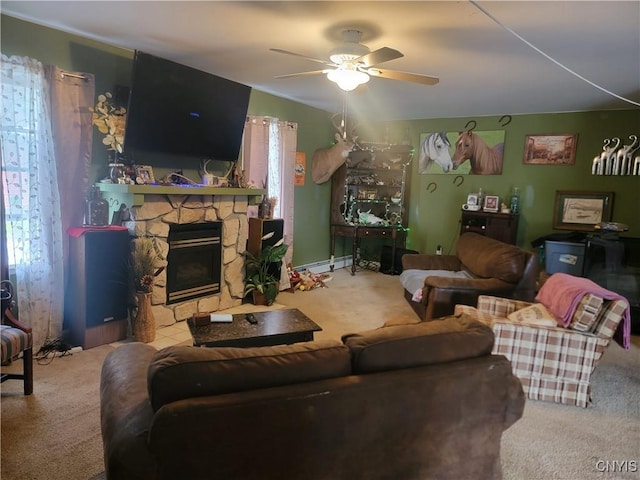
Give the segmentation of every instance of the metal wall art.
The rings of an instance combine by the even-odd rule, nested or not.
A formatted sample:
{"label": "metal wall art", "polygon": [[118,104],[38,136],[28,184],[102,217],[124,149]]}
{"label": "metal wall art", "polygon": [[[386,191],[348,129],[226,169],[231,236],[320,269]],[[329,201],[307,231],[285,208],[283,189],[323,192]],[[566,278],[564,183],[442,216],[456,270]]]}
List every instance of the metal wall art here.
{"label": "metal wall art", "polygon": [[628,139],[632,140],[629,144],[621,146],[622,140],[617,137],[610,139],[605,139],[602,153],[593,158],[592,165],[592,175],[640,175],[640,154],[636,155],[640,148],[640,143],[637,135],[630,135]]}

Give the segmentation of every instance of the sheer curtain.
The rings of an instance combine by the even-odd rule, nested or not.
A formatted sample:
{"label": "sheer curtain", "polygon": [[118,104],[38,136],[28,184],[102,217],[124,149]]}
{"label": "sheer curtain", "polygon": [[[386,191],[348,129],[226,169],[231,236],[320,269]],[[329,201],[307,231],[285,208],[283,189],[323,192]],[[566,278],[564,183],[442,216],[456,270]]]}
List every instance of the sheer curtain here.
{"label": "sheer curtain", "polygon": [[15,266],[17,298],[20,320],[33,329],[34,343],[36,350],[45,343],[46,339],[60,337],[62,332],[63,289],[62,234],[60,204],[57,183],[57,173],[51,127],[49,89],[42,63],[26,57],[8,57],[2,54],[1,65],[2,123],[0,127],[1,139],[1,171],[9,263]]}
{"label": "sheer curtain", "polygon": [[49,65],[44,67],[50,89],[52,134],[54,139],[55,156],[58,173],[57,181],[60,198],[61,224],[62,229],[65,288],[68,281],[68,247],[69,239],[66,233],[69,227],[82,225],[84,220],[84,207],[89,185],[93,133],[92,114],[89,108],[93,106],[95,101],[95,80],[94,75],[82,72],[71,72]]}
{"label": "sheer curtain", "polygon": [[[246,179],[261,189],[266,182],[269,197],[277,197],[273,218],[284,218],[284,234],[285,242],[289,247],[285,259],[287,263],[292,261],[293,253],[295,156],[297,145],[297,123],[282,121],[275,117],[257,116],[248,116],[245,126],[242,161],[242,168],[245,172]],[[257,216],[257,207],[250,207],[249,216]]]}

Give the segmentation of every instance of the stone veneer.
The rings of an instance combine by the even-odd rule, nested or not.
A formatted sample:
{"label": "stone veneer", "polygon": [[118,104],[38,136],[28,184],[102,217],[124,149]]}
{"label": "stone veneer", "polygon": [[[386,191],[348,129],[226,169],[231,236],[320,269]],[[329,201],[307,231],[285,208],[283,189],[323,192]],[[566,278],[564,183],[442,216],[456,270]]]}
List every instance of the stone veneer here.
{"label": "stone veneer", "polygon": [[157,326],[167,326],[191,317],[194,312],[207,312],[227,309],[242,304],[244,288],[244,255],[248,233],[248,196],[206,195],[167,195],[149,194],[144,196],[144,204],[130,208],[131,220],[124,223],[132,237],[149,236],[155,237],[165,259],[169,248],[167,241],[170,224],[188,224],[213,221],[222,221],[222,259],[221,292],[216,294],[169,305],[166,304],[166,269],[156,278],[152,298],[152,308]]}

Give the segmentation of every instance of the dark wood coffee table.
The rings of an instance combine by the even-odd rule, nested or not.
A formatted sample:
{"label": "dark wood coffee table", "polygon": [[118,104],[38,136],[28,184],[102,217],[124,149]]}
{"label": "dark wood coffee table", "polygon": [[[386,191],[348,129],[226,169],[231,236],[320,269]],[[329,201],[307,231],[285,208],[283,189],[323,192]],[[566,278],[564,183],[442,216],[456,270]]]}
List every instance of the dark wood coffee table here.
{"label": "dark wood coffee table", "polygon": [[232,323],[213,323],[202,326],[196,326],[191,318],[187,320],[190,332],[193,338],[193,345],[203,347],[248,347],[282,345],[307,341],[313,341],[314,333],[323,329],[297,309],[283,309],[253,313],[258,324],[252,324],[246,320],[246,313],[234,314]]}

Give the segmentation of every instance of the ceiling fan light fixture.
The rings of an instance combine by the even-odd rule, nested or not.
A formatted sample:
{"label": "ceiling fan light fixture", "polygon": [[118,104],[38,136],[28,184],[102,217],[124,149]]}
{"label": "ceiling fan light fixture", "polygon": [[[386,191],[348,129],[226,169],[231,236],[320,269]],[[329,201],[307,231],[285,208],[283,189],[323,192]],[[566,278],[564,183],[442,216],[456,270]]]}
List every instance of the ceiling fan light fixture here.
{"label": "ceiling fan light fixture", "polygon": [[330,81],[335,82],[343,91],[352,91],[360,85],[369,81],[370,77],[366,73],[359,71],[350,65],[343,65],[338,69],[332,70],[327,73],[327,77]]}
{"label": "ceiling fan light fixture", "polygon": [[330,51],[329,56],[330,60],[334,63],[340,65],[347,62],[351,62],[356,59],[369,53],[370,53],[370,49],[365,45],[359,43],[362,35],[361,31],[355,30],[345,30],[343,33],[344,42],[340,45]]}

